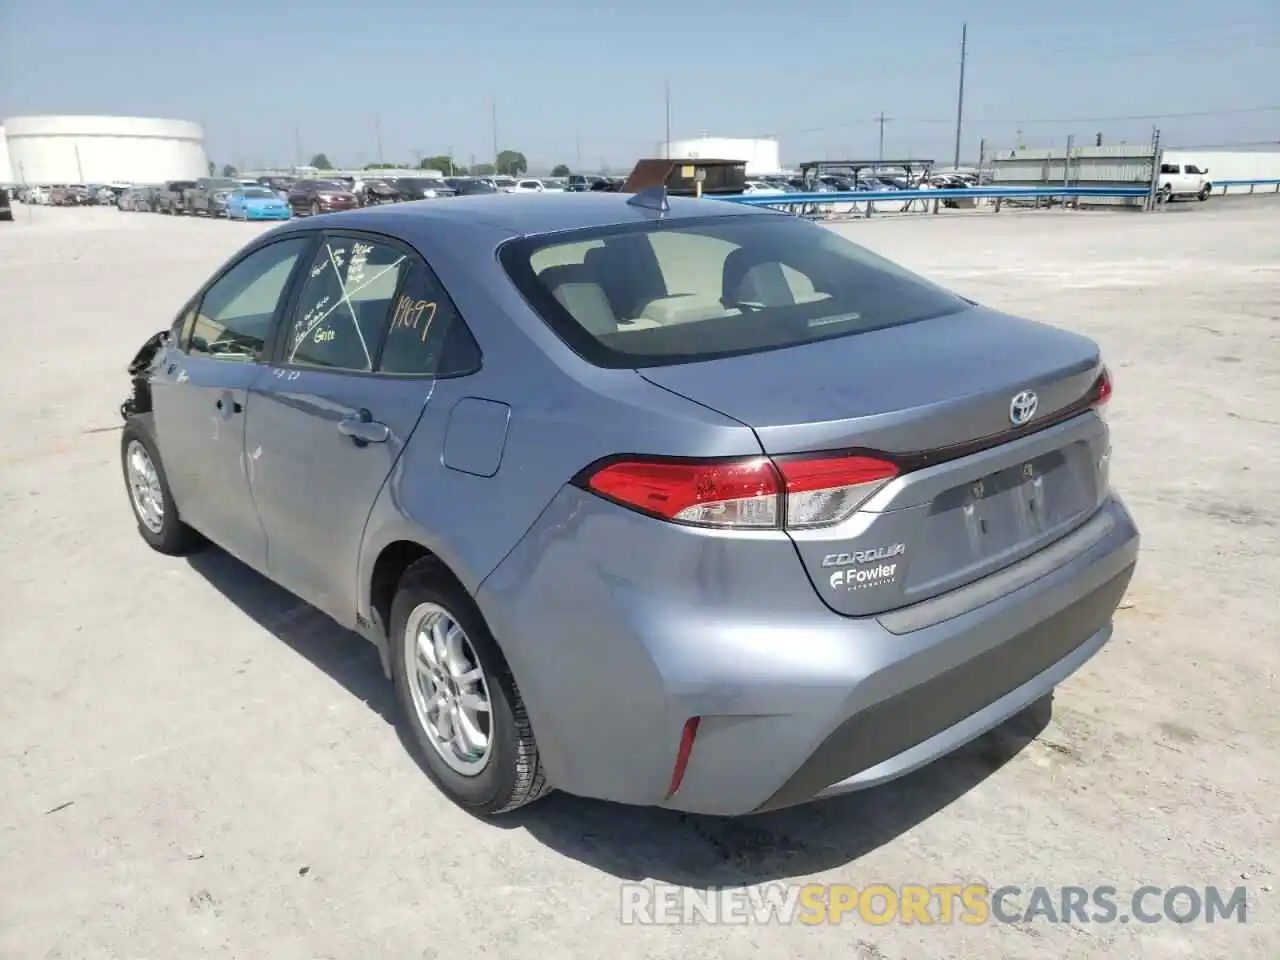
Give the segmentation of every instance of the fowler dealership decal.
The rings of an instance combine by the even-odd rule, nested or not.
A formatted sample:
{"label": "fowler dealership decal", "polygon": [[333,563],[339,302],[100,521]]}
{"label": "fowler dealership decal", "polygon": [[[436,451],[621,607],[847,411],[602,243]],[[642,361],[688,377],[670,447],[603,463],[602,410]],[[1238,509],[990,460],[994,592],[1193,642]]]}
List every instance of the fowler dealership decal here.
{"label": "fowler dealership decal", "polygon": [[832,588],[838,588],[843,587],[849,590],[861,589],[890,582],[896,577],[897,563],[883,564],[867,569],[853,570],[838,570],[831,574],[829,582]]}
{"label": "fowler dealership decal", "polygon": [[[837,589],[857,590],[889,583],[896,579],[898,563],[879,562],[876,566],[860,569],[843,569],[833,572],[829,579],[830,588]],[[868,550],[825,555],[822,563],[824,567],[848,567],[856,564],[882,561],[905,554],[905,544],[900,543]]]}

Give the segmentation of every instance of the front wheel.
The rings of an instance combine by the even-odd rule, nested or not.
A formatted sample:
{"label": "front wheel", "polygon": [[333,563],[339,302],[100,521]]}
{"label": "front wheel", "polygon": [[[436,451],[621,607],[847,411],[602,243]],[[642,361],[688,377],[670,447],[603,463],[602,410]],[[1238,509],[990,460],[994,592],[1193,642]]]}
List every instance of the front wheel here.
{"label": "front wheel", "polygon": [[1173,191],[1171,185],[1166,184],[1161,190],[1159,196],[1159,201],[1166,204],[1170,203],[1173,198]]}
{"label": "front wheel", "polygon": [[399,704],[432,781],[456,804],[475,815],[488,816],[507,812],[537,800],[551,791],[541,764],[534,734],[513,676],[474,602],[461,588],[440,578],[438,565],[431,559],[411,566],[402,579],[392,607],[389,629],[393,675]]}
{"label": "front wheel", "polygon": [[1202,202],[1207,201],[1211,193],[1211,185],[1204,185],[1197,196],[1197,199]]}
{"label": "front wheel", "polygon": [[182,521],[173,500],[169,485],[154,444],[148,435],[134,423],[127,423],[122,433],[121,450],[123,474],[140,535],[154,549],[161,553],[172,555],[185,554],[200,544],[200,539],[197,533]]}
{"label": "front wheel", "polygon": [[320,215],[321,211],[319,204],[314,200],[311,205],[311,215],[316,216]]}

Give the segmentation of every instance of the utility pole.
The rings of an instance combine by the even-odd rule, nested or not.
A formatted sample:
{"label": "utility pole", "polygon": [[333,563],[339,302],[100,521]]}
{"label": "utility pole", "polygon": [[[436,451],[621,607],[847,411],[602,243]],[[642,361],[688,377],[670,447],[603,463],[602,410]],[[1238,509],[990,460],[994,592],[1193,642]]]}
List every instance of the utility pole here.
{"label": "utility pole", "polygon": [[380,118],[380,114],[375,114],[375,124],[376,154],[377,162],[381,164],[384,160],[381,131]]}
{"label": "utility pole", "polygon": [[300,126],[295,123],[295,162],[296,166],[301,166],[303,162],[302,155],[302,151],[300,135]]}
{"label": "utility pole", "polygon": [[575,134],[576,154],[577,169],[581,173],[582,163],[582,148],[580,131]]}
{"label": "utility pole", "polygon": [[894,118],[887,118],[883,110],[878,115],[879,136],[878,153],[878,160],[884,161],[884,156],[885,124]]}
{"label": "utility pole", "polygon": [[958,99],[956,121],[954,165],[957,169],[960,165],[964,99],[965,72],[967,53],[967,22],[962,28]]}
{"label": "utility pole", "polygon": [[453,176],[455,172],[454,153],[452,146],[448,146],[447,149],[447,154],[449,166],[449,175]]}
{"label": "utility pole", "polygon": [[492,134],[493,162],[495,169],[497,173],[498,153],[498,137],[497,124],[496,97],[491,103],[491,122]]}
{"label": "utility pole", "polygon": [[665,89],[665,138],[664,159],[670,159],[671,143],[671,89],[670,82],[668,79]]}

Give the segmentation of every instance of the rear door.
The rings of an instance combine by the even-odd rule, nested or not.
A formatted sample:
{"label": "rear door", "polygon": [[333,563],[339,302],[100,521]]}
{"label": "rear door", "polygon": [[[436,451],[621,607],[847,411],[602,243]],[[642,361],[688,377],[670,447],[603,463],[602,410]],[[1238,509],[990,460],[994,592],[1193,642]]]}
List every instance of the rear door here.
{"label": "rear door", "polygon": [[359,548],[370,509],[415,427],[434,385],[430,375],[378,373],[384,350],[397,355],[404,339],[423,345],[439,310],[438,301],[421,283],[422,266],[413,251],[382,236],[328,232],[324,234],[278,337],[273,361],[253,389],[253,410],[246,445],[251,483],[269,542],[268,568],[272,577],[290,590],[346,623],[352,614]]}

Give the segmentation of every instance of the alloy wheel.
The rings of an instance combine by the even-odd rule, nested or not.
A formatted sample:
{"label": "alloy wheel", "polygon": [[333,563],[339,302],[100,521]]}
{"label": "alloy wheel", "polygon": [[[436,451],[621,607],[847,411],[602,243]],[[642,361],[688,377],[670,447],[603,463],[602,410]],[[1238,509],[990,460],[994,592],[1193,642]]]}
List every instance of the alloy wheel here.
{"label": "alloy wheel", "polygon": [[160,534],[163,528],[165,514],[164,495],[156,468],[145,446],[136,440],[129,444],[126,454],[126,465],[132,504],[139,520],[152,534]]}
{"label": "alloy wheel", "polygon": [[411,612],[405,624],[405,670],[417,720],[429,743],[450,769],[463,776],[475,776],[484,770],[492,753],[492,709],[487,679],[465,630],[447,609],[435,603],[422,603]]}

